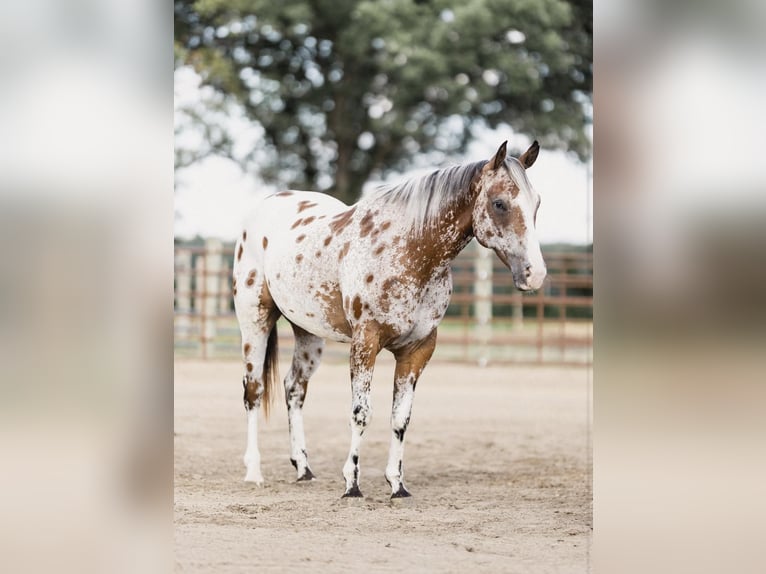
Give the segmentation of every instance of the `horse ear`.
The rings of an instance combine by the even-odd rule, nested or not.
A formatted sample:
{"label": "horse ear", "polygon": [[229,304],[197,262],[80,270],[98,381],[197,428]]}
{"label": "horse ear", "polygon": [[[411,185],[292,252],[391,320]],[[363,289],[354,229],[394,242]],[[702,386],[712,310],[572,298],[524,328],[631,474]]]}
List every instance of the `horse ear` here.
{"label": "horse ear", "polygon": [[507,140],[501,144],[496,153],[493,157],[489,162],[493,170],[498,169],[504,163],[506,156]]}
{"label": "horse ear", "polygon": [[537,158],[540,147],[536,139],[529,148],[519,157],[519,161],[525,169],[530,168],[535,162]]}

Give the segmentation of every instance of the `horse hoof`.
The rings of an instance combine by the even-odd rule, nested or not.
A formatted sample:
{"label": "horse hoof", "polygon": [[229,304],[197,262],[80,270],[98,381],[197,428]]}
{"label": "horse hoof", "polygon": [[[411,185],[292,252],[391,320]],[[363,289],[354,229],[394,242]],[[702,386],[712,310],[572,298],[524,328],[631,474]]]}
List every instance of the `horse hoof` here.
{"label": "horse hoof", "polygon": [[307,482],[315,480],[315,476],[309,468],[307,467],[303,475],[298,478],[297,478],[296,482]]}
{"label": "horse hoof", "polygon": [[244,482],[252,484],[261,489],[264,485],[264,479],[261,477],[252,477],[248,475],[248,476],[245,477]]}
{"label": "horse hoof", "polygon": [[352,487],[343,494],[341,498],[359,498],[363,497],[363,496],[357,484]]}
{"label": "horse hoof", "polygon": [[403,485],[400,484],[399,489],[391,495],[391,499],[406,498],[413,496],[405,489]]}

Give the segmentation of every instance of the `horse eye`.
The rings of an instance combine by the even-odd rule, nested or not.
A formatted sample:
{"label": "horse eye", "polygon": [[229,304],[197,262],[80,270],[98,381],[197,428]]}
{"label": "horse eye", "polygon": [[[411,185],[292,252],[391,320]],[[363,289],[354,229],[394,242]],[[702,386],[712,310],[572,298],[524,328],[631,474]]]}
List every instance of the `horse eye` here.
{"label": "horse eye", "polygon": [[504,212],[507,211],[507,207],[505,203],[501,200],[494,200],[493,203],[493,207],[498,211]]}

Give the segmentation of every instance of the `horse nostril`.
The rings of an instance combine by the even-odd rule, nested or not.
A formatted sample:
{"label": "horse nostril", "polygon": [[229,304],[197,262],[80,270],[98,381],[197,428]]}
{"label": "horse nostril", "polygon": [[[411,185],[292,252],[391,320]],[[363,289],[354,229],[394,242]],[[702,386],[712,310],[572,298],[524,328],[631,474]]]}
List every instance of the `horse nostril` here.
{"label": "horse nostril", "polygon": [[531,269],[531,264],[526,264],[525,269],[526,278],[529,278],[531,275],[532,274]]}

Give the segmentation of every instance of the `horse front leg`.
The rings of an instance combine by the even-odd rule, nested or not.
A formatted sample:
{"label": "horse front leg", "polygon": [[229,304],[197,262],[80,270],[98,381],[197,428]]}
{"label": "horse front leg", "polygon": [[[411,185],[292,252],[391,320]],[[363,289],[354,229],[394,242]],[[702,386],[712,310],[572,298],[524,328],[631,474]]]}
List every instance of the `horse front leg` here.
{"label": "horse front leg", "polygon": [[406,347],[395,351],[396,363],[391,423],[392,433],[388,462],[385,473],[386,478],[392,490],[391,498],[411,497],[403,482],[403,470],[402,465],[404,449],[404,438],[410,419],[416,384],[419,377],[432,355],[436,345],[436,330],[434,329],[426,338]]}
{"label": "horse front leg", "polygon": [[371,419],[371,406],[370,391],[375,361],[379,348],[378,343],[379,337],[377,328],[373,325],[356,328],[352,338],[350,361],[352,397],[352,405],[350,421],[351,435],[351,443],[348,456],[343,468],[346,489],[343,498],[350,497],[362,497],[359,487],[359,452],[362,436]]}

